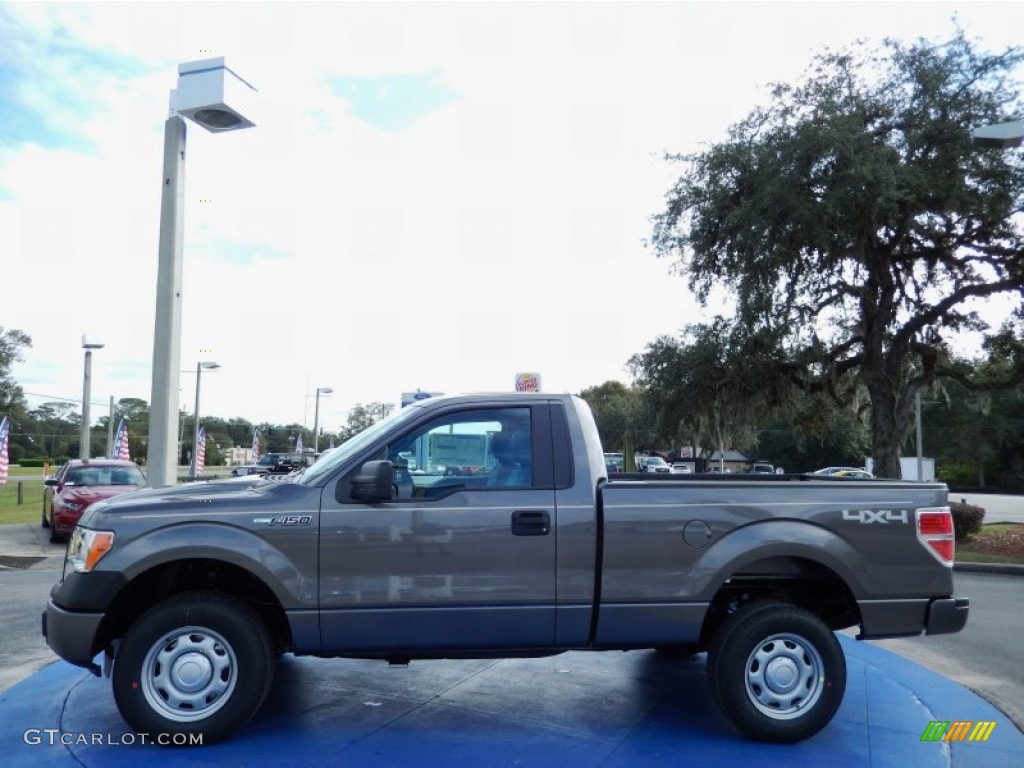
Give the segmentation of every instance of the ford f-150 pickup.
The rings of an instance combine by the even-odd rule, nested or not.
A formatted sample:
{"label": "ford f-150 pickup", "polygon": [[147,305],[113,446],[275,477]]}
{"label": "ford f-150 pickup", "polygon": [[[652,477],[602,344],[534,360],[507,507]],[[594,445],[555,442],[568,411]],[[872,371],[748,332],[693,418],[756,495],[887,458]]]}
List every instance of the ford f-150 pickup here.
{"label": "ford f-150 pickup", "polygon": [[52,650],[69,662],[112,677],[113,696],[125,721],[141,732],[203,734],[205,743],[229,736],[253,718],[270,690],[277,654],[375,658],[402,664],[414,659],[543,656],[571,650],[652,649],[707,653],[712,696],[728,718],[747,736],[781,743],[806,739],[828,724],[844,696],[846,667],[834,630],[857,626],[859,639],[958,632],[967,621],[968,599],[954,596],[952,520],[943,484],[783,475],[617,474],[609,481],[598,432],[586,402],[572,395],[508,394],[439,397],[417,402],[351,439],[299,475],[273,481],[256,477],[136,491],[87,508],[69,542],[64,571],[43,612],[43,632]]}

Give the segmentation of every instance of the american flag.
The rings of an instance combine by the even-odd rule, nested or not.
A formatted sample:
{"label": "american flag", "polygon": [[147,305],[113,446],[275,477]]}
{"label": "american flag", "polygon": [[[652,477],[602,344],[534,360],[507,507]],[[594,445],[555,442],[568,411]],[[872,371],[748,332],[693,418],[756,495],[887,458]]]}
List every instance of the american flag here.
{"label": "american flag", "polygon": [[130,456],[128,434],[126,421],[122,418],[118,427],[110,458],[130,461]]}
{"label": "american flag", "polygon": [[195,472],[197,477],[203,472],[205,465],[205,447],[206,437],[205,428],[201,427],[198,434],[196,464],[196,468]]}
{"label": "american flag", "polygon": [[252,453],[252,457],[251,461],[254,463],[257,462],[260,456],[260,449],[259,436],[258,431],[254,429],[251,452]]}
{"label": "american flag", "polygon": [[6,416],[0,423],[0,485],[6,484],[8,477],[9,468],[8,445],[9,432],[10,426]]}
{"label": "american flag", "polygon": [[302,434],[301,436],[301,432],[297,437],[295,445],[295,449],[294,449],[296,453],[301,453],[303,449]]}

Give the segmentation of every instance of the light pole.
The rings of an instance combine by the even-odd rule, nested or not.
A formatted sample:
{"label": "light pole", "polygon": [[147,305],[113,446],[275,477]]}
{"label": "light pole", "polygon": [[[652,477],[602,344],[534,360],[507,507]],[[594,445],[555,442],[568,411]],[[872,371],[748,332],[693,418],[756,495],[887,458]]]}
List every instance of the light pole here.
{"label": "light pole", "polygon": [[316,391],[315,417],[314,424],[314,442],[313,446],[314,450],[314,456],[318,451],[319,429],[319,403],[320,395],[333,393],[333,389],[329,387],[318,387]]}
{"label": "light pole", "polygon": [[186,131],[185,116],[213,134],[255,126],[255,122],[243,115],[253,115],[251,101],[255,88],[225,66],[221,57],[179,64],[177,87],[170,92],[170,114],[165,124],[158,271],[154,335],[150,422],[148,440],[148,481],[153,488],[176,484],[177,454],[175,444],[179,415],[177,380],[180,363],[182,280],[182,248]]}
{"label": "light pole", "polygon": [[190,477],[193,481],[197,479],[197,464],[199,444],[199,433],[200,429],[199,420],[200,389],[201,373],[203,369],[213,370],[220,367],[219,363],[207,361],[202,361],[197,363],[196,372],[196,391],[194,417],[193,446],[191,462]]}
{"label": "light pole", "polygon": [[82,421],[80,441],[80,459],[89,459],[91,451],[90,426],[91,368],[92,360],[92,350],[104,348],[104,344],[93,340],[89,340],[87,335],[82,336],[82,348],[85,349],[84,364]]}
{"label": "light pole", "polygon": [[972,130],[972,138],[975,145],[984,148],[1006,149],[1018,147],[1024,142],[1024,120],[1019,120],[982,126]]}

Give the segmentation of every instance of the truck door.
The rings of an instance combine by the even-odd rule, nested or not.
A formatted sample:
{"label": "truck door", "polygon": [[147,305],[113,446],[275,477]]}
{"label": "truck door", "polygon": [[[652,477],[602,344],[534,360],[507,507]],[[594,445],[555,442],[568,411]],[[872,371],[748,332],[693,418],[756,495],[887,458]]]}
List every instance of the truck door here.
{"label": "truck door", "polygon": [[324,652],[454,651],[476,649],[541,648],[554,646],[556,582],[555,512],[549,413],[544,402],[491,408],[456,406],[408,428],[368,454],[364,461],[386,459],[395,465],[391,499],[372,503],[352,499],[349,484],[358,466],[325,486],[322,502],[320,568],[321,633]]}

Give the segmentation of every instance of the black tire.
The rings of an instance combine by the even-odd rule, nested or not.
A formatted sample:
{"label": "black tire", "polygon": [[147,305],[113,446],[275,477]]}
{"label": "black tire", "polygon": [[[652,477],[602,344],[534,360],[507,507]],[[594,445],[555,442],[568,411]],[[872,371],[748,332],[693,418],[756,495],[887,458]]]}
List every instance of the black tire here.
{"label": "black tire", "polygon": [[728,719],[749,737],[768,742],[793,743],[812,737],[830,722],[842,701],[846,684],[845,656],[835,634],[817,617],[802,608],[783,603],[758,602],[741,609],[724,623],[715,634],[708,657],[708,678],[717,703]]}
{"label": "black tire", "polygon": [[170,598],[148,610],[131,626],[117,652],[112,678],[114,698],[122,717],[139,733],[202,734],[203,745],[226,738],[248,723],[262,705],[272,684],[275,654],[268,629],[253,609],[236,599],[212,593],[187,593]]}
{"label": "black tire", "polygon": [[51,543],[60,543],[63,539],[57,532],[56,527],[51,520],[50,523],[47,527],[49,528],[49,539]]}
{"label": "black tire", "polygon": [[46,529],[51,527],[47,515],[45,504],[44,503],[42,510],[42,519],[41,524],[42,528]]}

